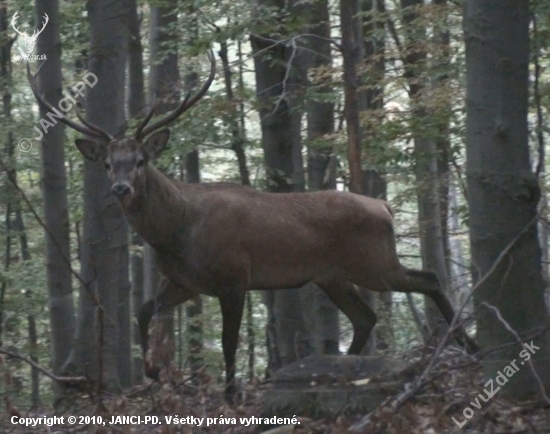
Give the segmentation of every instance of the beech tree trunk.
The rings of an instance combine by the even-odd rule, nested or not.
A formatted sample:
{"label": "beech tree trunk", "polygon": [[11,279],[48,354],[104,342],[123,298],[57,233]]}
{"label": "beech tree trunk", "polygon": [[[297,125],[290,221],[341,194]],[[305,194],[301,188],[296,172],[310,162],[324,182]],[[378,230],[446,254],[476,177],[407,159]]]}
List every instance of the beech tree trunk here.
{"label": "beech tree trunk", "polygon": [[[478,341],[483,348],[501,347],[482,359],[487,378],[495,378],[499,369],[518,357],[521,345],[503,346],[516,341],[504,325],[484,303],[494,306],[514,330],[529,343],[533,334],[545,327],[548,313],[544,299],[544,283],[541,270],[541,253],[537,235],[537,205],[540,198],[539,185],[530,163],[528,139],[529,21],[529,3],[522,0],[467,0],[464,5],[464,25],[466,48],[467,86],[467,112],[466,135],[468,200],[470,208],[470,233],[473,277],[480,285],[474,294],[476,311]],[[538,392],[539,385],[526,365],[520,368],[501,391],[520,400]],[[545,334],[533,339],[534,346],[540,347],[532,356],[533,363],[547,389],[550,384],[550,338]]]}
{"label": "beech tree trunk", "polygon": [[[52,356],[52,371],[59,375],[63,364],[70,354],[75,333],[75,311],[73,303],[70,246],[70,228],[67,197],[67,185],[64,146],[64,127],[62,123],[58,123],[47,130],[48,134],[44,135],[41,144],[41,175],[44,210],[44,221],[49,231],[45,233],[46,243],[46,271],[48,291],[48,303],[50,319]],[[35,14],[37,23],[42,22],[45,12],[51,20],[37,39],[37,52],[46,55],[48,60],[42,66],[38,73],[40,87],[46,99],[55,107],[62,96],[61,61],[61,47],[59,37],[59,7],[58,0],[35,1]],[[56,383],[55,390],[57,394],[63,393],[60,383]],[[40,117],[45,118],[47,110],[40,106]]]}
{"label": "beech tree trunk", "polygon": [[[177,50],[167,49],[166,44],[171,42],[174,36],[174,32],[177,28],[177,1],[170,0],[158,5],[154,4],[150,6],[150,67],[148,100],[150,106],[155,100],[157,105],[156,114],[160,115],[174,109],[178,104],[180,95],[179,88],[178,54]],[[144,242],[144,285],[145,301],[155,297],[159,288],[159,284],[162,277],[156,261],[156,253],[150,245]],[[168,347],[172,348],[175,342],[174,310],[171,309],[161,315],[161,322],[163,330],[173,344]],[[171,360],[174,355],[170,354]]]}
{"label": "beech tree trunk", "polygon": [[[202,295],[198,295],[187,303],[186,312],[188,320],[187,327],[187,337],[189,353],[189,364],[192,372],[197,372],[204,366],[204,362],[202,354],[204,341],[203,336],[203,308]],[[200,174],[199,155],[197,149],[187,153],[185,160],[186,174],[186,183],[200,183]]]}
{"label": "beech tree trunk", "polygon": [[[446,98],[446,102],[438,111],[438,117],[442,117],[438,127],[439,133],[436,139],[437,161],[437,170],[439,189],[439,197],[443,248],[447,266],[447,275],[451,275],[451,266],[450,237],[448,228],[450,199],[450,176],[449,159],[451,155],[450,125],[453,103],[450,98]],[[440,19],[434,24],[434,33],[435,51],[432,68],[433,87],[445,87],[450,78],[449,73],[451,65],[450,33],[448,19],[448,9],[447,0],[433,0],[433,2],[440,10],[436,16]],[[449,285],[449,293],[455,294]]]}
{"label": "beech tree trunk", "polygon": [[[101,381],[109,389],[119,389],[118,360],[121,355],[118,314],[118,304],[121,294],[129,293],[128,270],[128,242],[126,221],[116,200],[110,193],[110,183],[102,164],[84,160],[84,218],[82,235],[81,276],[85,284],[80,287],[79,314],[75,347],[70,360],[85,374],[95,381]],[[87,120],[113,134],[124,125],[124,95],[127,37],[128,29],[126,1],[97,0],[87,3],[88,16],[91,32],[89,70],[97,76],[97,84],[86,93]],[[98,304],[103,310],[104,341],[99,343]],[[103,368],[100,379],[98,352],[100,348]],[[123,355],[129,359],[130,354]]]}
{"label": "beech tree trunk", "polygon": [[[131,118],[136,118],[143,114],[145,106],[144,77],[143,70],[144,68],[137,0],[129,0],[128,4],[129,18],[128,61],[128,111]],[[144,301],[143,284],[144,280],[143,257],[143,241],[139,235],[135,233],[132,236],[132,246],[130,259],[132,275],[131,279],[132,287],[132,316],[136,317]],[[143,362],[140,350],[138,355],[132,357],[132,384],[140,384],[143,380]],[[131,319],[133,344],[140,347],[141,341],[139,327],[136,320]]]}
{"label": "beech tree trunk", "polygon": [[[421,132],[415,132],[414,143],[416,185],[417,183],[418,212],[419,230],[423,268],[431,270],[435,272],[445,292],[448,293],[448,277],[442,228],[442,217],[440,204],[436,141]],[[427,84],[421,73],[423,65],[427,58],[427,53],[422,44],[425,37],[425,29],[415,21],[418,17],[415,8],[423,4],[423,0],[401,0],[401,5],[406,36],[404,59],[405,65],[405,77],[408,81],[409,93],[413,116],[417,119],[428,119],[429,114],[423,102],[427,88]],[[439,336],[443,335],[447,328],[447,324],[438,308],[429,297],[425,297],[426,317],[429,328]]]}
{"label": "beech tree trunk", "polygon": [[[260,107],[260,118],[266,171],[267,189],[273,192],[287,192],[304,190],[304,174],[301,156],[301,143],[300,130],[302,113],[294,105],[300,77],[294,63],[293,74],[286,74],[288,61],[294,61],[299,54],[296,41],[288,46],[281,44],[273,45],[270,35],[264,35],[259,28],[253,30],[251,37],[255,65],[257,96]],[[303,317],[304,311],[300,302],[299,289],[266,291],[264,300],[268,308],[268,323],[267,327],[269,362],[269,369],[273,372],[280,368],[311,352],[310,332]],[[285,11],[283,2],[275,0],[259,0],[255,6],[262,7],[273,7],[276,14]]]}
{"label": "beech tree trunk", "polygon": [[[238,104],[238,112],[226,120],[231,128],[232,135],[231,148],[235,153],[237,159],[241,181],[244,186],[251,186],[250,177],[246,159],[245,146],[246,140],[244,102],[243,101],[244,95],[243,66],[241,41],[239,40],[237,44],[239,63],[238,90],[240,101]],[[248,357],[248,377],[251,381],[254,377],[255,357],[255,333],[253,319],[252,295],[249,291],[246,296],[246,314]],[[224,79],[227,98],[230,103],[237,105],[233,95],[232,71],[229,64],[227,42],[222,40],[219,53],[224,71]]]}
{"label": "beech tree trunk", "polygon": [[[316,140],[322,140],[323,136],[334,133],[334,102],[321,102],[312,98],[307,104],[308,176],[308,189],[312,191],[336,188],[336,163],[332,148],[328,146],[319,146]],[[339,311],[325,293],[316,284],[312,283],[304,288],[305,296],[304,304],[308,302],[313,305],[312,327],[314,331],[314,348],[316,353],[325,354],[339,354]],[[331,67],[332,63],[328,1],[322,0],[310,4],[309,21],[311,26],[310,33],[319,37],[311,37],[306,40],[308,50],[304,54],[307,58],[307,68],[326,68]],[[316,83],[320,93],[330,94],[332,85],[328,80],[326,84]]]}

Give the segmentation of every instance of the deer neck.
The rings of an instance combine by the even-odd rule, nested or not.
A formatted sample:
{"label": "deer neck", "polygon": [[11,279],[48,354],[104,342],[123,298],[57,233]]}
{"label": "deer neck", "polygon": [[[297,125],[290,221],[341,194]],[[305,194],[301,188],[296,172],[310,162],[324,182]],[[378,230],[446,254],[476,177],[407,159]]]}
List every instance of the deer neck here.
{"label": "deer neck", "polygon": [[125,214],[131,226],[146,242],[153,246],[167,246],[174,245],[174,238],[180,234],[185,214],[187,200],[177,187],[163,174],[150,163],[145,168],[145,182],[141,191],[137,192],[135,197],[128,206],[123,206]]}

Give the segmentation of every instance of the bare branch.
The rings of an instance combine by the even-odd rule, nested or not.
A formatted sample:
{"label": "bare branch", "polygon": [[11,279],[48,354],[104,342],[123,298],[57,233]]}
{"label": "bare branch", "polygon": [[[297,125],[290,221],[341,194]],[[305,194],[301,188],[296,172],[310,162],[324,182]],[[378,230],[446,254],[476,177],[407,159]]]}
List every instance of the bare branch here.
{"label": "bare branch", "polygon": [[[486,302],[480,303],[489,309],[494,312],[498,319],[504,326],[514,337],[519,344],[523,347],[523,342],[517,331],[513,329],[510,325],[502,316],[499,310],[494,306]],[[546,402],[550,405],[550,400],[546,393],[546,390],[544,385],[533,364],[532,358],[528,358],[527,361],[531,370],[533,375],[537,381],[539,386],[539,390],[542,396]]]}
{"label": "bare branch", "polygon": [[65,383],[84,383],[88,382],[88,378],[79,376],[75,377],[57,376],[44,368],[34,361],[26,357],[20,355],[16,353],[0,348],[0,354],[4,354],[10,357],[21,360],[30,365],[41,372],[48,377],[55,381]]}

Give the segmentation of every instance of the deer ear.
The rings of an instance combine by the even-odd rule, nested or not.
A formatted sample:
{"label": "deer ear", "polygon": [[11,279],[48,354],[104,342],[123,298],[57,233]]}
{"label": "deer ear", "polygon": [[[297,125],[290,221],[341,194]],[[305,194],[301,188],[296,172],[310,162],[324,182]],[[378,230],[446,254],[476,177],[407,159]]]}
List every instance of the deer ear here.
{"label": "deer ear", "polygon": [[75,143],[77,147],[84,157],[92,161],[97,162],[105,160],[107,156],[106,147],[93,140],[87,139],[76,139]]}
{"label": "deer ear", "polygon": [[143,145],[143,149],[149,158],[153,159],[160,155],[165,148],[170,136],[170,129],[164,129],[151,135]]}

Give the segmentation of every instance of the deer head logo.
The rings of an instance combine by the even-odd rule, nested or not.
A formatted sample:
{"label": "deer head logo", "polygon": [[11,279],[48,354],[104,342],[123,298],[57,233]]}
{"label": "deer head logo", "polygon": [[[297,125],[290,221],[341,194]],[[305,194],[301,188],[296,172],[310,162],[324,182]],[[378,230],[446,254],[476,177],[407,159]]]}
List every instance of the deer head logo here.
{"label": "deer head logo", "polygon": [[25,47],[28,55],[31,55],[35,45],[37,39],[39,34],[44,30],[49,20],[48,14],[44,13],[44,20],[42,24],[42,28],[39,30],[34,30],[33,35],[29,36],[26,31],[22,33],[16,26],[16,22],[19,17],[17,10],[12,19],[11,24],[14,30],[24,39],[25,43]]}

